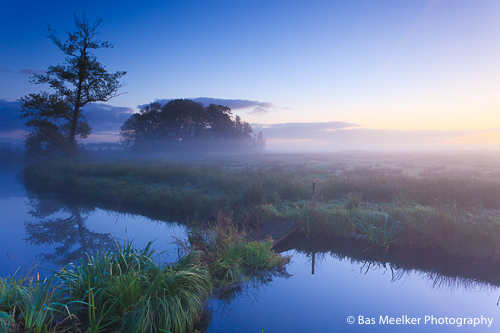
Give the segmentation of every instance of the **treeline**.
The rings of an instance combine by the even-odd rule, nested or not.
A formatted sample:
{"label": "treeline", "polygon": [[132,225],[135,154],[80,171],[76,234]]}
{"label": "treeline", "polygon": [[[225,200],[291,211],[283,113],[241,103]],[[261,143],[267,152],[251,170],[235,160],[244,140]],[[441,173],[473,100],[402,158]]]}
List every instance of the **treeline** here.
{"label": "treeline", "polygon": [[254,134],[250,125],[242,121],[238,115],[233,119],[231,109],[226,106],[211,104],[205,107],[201,103],[186,99],[175,99],[164,105],[157,103],[152,103],[142,108],[139,113],[133,114],[124,124],[121,128],[121,134],[123,143],[137,151],[163,151],[168,150],[172,151],[179,150],[185,151],[202,149],[222,151],[233,150],[240,151],[263,150],[265,145],[265,140],[261,132]]}
{"label": "treeline", "polygon": [[[82,148],[79,143],[91,134],[91,127],[84,115],[84,107],[90,103],[105,102],[116,96],[121,85],[120,80],[127,72],[121,71],[109,74],[93,53],[93,50],[111,48],[111,43],[95,39],[102,19],[91,24],[83,13],[81,19],[75,15],[76,32],[67,32],[67,40],[63,41],[57,35],[56,31],[49,28],[48,36],[52,41],[67,57],[63,65],[50,66],[43,74],[34,74],[31,78],[31,82],[37,84],[48,84],[54,91],[29,94],[19,99],[21,106],[21,118],[25,120],[28,131],[25,140],[27,158],[31,161],[43,159],[75,156]],[[192,100],[176,99],[164,105],[153,103],[141,109],[139,114],[132,115],[121,127],[121,135],[125,144],[137,151],[160,152],[168,151],[175,152],[215,151],[220,152],[244,152],[264,149],[265,140],[261,132],[253,136],[251,126],[237,116],[233,118],[230,107],[212,104],[206,107]]]}

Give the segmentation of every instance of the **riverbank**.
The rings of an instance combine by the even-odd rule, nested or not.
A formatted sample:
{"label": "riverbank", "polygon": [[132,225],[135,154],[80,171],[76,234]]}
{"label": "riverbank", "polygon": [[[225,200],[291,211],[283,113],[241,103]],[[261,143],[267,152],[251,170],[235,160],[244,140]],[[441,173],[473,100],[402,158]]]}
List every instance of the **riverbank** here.
{"label": "riverbank", "polygon": [[[434,251],[453,257],[496,261],[500,260],[500,174],[497,169],[486,167],[479,169],[450,169],[445,166],[422,168],[418,174],[412,174],[402,167],[380,166],[354,166],[336,161],[291,162],[263,159],[254,161],[193,162],[129,161],[110,162],[96,161],[46,161],[28,165],[23,172],[26,187],[40,191],[60,193],[109,203],[118,206],[133,206],[173,212],[194,218],[200,221],[213,219],[221,210],[230,215],[243,226],[253,227],[274,218],[285,218],[300,222],[302,232],[312,237],[349,239],[388,251],[396,251],[401,248],[417,251]],[[314,205],[312,189],[313,181],[317,190]]]}

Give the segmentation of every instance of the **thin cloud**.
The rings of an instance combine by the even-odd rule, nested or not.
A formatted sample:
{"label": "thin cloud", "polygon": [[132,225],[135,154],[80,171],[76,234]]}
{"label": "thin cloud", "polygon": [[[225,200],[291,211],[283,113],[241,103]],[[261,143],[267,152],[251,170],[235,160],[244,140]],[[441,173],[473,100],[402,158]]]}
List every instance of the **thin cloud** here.
{"label": "thin cloud", "polygon": [[275,107],[272,103],[266,102],[255,101],[238,99],[221,99],[205,97],[201,97],[193,99],[194,100],[203,103],[204,105],[215,104],[227,106],[233,110],[251,108],[262,108],[264,111],[270,108]]}
{"label": "thin cloud", "polygon": [[358,125],[351,123],[336,121],[332,122],[304,123],[296,123],[274,124],[269,125],[259,124],[251,124],[254,132],[262,131],[265,137],[271,139],[287,139],[292,140],[301,139],[323,140],[332,136],[332,132],[344,129],[359,127]]}
{"label": "thin cloud", "polygon": [[20,117],[21,113],[21,107],[19,101],[7,101],[0,98],[0,131],[8,131],[23,130],[25,129],[24,122]]}
{"label": "thin cloud", "polygon": [[[225,99],[205,97],[200,97],[198,98],[187,98],[189,99],[201,103],[205,106],[212,104],[214,104],[226,106],[233,110],[237,110],[253,108],[248,114],[255,115],[263,115],[268,113],[271,108],[277,108],[273,103],[247,100],[237,99]],[[163,105],[174,99],[158,99],[154,101]],[[146,106],[149,104],[144,104],[142,105],[138,105],[138,109]]]}
{"label": "thin cloud", "polygon": [[30,76],[34,74],[41,74],[45,73],[45,70],[37,70],[29,68],[27,68],[15,71],[3,68],[3,69],[0,70],[0,73],[22,74],[25,75]]}
{"label": "thin cloud", "polygon": [[[486,144],[485,134],[493,138],[500,137],[500,129],[477,130],[399,130],[379,129],[359,128],[359,125],[343,122],[326,122],[324,123],[297,123],[265,125],[261,124],[252,124],[255,133],[261,131],[267,140],[269,150],[283,150],[296,151],[305,150],[366,149],[429,149],[455,146],[460,148],[459,144],[463,146],[468,143]],[[492,141],[490,145],[496,144]]]}
{"label": "thin cloud", "polygon": [[[93,130],[94,134],[115,132],[113,133],[118,133],[121,126],[134,112],[133,108],[125,107],[118,107],[100,103],[88,104],[83,110],[83,113]],[[19,101],[7,101],[0,98],[0,132],[5,133],[17,131],[26,131],[27,129],[24,124],[25,120],[20,118],[21,114],[21,106]]]}
{"label": "thin cloud", "polygon": [[249,113],[249,114],[254,115],[263,115],[268,113],[269,111],[267,109],[260,107],[256,107],[250,112]]}
{"label": "thin cloud", "polygon": [[396,49],[386,63],[385,69],[389,68],[394,60],[398,55],[403,47],[405,46],[407,42],[425,21],[426,17],[429,13],[433,7],[434,7],[443,0],[429,0],[426,5],[422,11],[412,24],[409,30],[402,40],[401,40]]}
{"label": "thin cloud", "polygon": [[84,113],[83,113],[91,126],[94,134],[114,132],[118,132],[121,126],[135,111],[129,107],[120,107],[109,105],[102,103],[94,103],[88,105],[83,109]]}
{"label": "thin cloud", "polygon": [[34,74],[44,74],[45,72],[45,70],[36,70],[28,68],[24,69],[21,69],[19,72],[26,75],[30,76]]}

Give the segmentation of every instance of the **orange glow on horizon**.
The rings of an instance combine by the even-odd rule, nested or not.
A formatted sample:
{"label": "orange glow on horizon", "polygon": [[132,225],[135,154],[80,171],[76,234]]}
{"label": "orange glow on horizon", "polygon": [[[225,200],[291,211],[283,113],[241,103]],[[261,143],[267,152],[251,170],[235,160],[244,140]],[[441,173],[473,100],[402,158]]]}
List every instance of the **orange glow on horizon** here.
{"label": "orange glow on horizon", "polygon": [[470,136],[454,138],[449,140],[446,144],[460,144],[467,145],[471,144],[478,145],[476,144],[487,145],[498,145],[500,148],[500,129],[494,130],[480,133],[476,133]]}

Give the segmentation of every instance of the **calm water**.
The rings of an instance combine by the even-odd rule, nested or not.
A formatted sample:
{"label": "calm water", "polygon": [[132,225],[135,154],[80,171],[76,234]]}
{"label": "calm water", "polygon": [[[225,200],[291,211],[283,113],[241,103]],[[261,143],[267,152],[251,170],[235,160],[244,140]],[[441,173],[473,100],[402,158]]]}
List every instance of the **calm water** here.
{"label": "calm water", "polygon": [[[440,262],[430,258],[417,262],[400,258],[396,261],[376,258],[368,253],[349,254],[349,251],[330,245],[313,246],[310,242],[299,239],[288,244],[289,250],[284,253],[294,256],[285,273],[261,276],[260,282],[250,283],[223,293],[219,293],[209,301],[206,319],[207,332],[337,332],[347,331],[368,332],[420,332],[424,331],[443,332],[498,332],[500,328],[500,308],[497,304],[499,296],[500,275],[491,266],[457,262]],[[19,267],[26,270],[36,265],[43,274],[79,257],[86,251],[92,252],[129,237],[138,248],[146,245],[149,240],[156,239],[155,246],[164,252],[161,260],[174,261],[178,257],[173,237],[184,238],[186,230],[184,226],[176,223],[157,221],[143,216],[117,212],[69,202],[62,202],[54,196],[29,196],[12,172],[0,173],[0,276],[12,275]],[[355,321],[352,325],[347,320],[351,315]],[[396,324],[398,318],[407,323]],[[393,318],[394,324],[384,323]],[[314,275],[312,264],[314,255]],[[363,324],[358,320],[363,316]]]}
{"label": "calm water", "polygon": [[0,222],[1,226],[0,241],[0,276],[12,275],[18,268],[25,271],[36,265],[41,274],[49,274],[48,270],[55,270],[62,265],[78,260],[86,252],[92,253],[100,249],[108,249],[116,243],[122,244],[126,238],[133,241],[134,246],[142,248],[151,240],[155,240],[154,245],[162,253],[159,259],[165,262],[174,262],[177,258],[177,248],[173,243],[176,237],[184,240],[186,233],[186,226],[175,223],[167,223],[138,215],[119,212],[78,204],[69,200],[62,202],[55,196],[47,195],[39,196],[28,194],[12,172],[0,174],[0,182],[2,186],[0,193]]}

